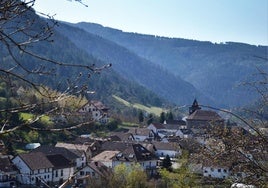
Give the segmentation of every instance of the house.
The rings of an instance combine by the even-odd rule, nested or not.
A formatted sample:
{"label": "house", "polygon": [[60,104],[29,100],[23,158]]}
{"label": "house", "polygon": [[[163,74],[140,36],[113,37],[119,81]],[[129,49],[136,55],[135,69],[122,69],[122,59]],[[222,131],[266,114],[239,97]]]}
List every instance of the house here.
{"label": "house", "polygon": [[113,164],[113,157],[120,153],[120,151],[114,150],[107,150],[105,151],[104,151],[95,156],[91,159],[91,161],[96,162],[100,162],[105,165],[105,166],[109,168],[113,168],[114,167]]}
{"label": "house", "polygon": [[150,141],[154,139],[154,132],[152,130],[145,128],[132,128],[134,129],[130,129],[129,132],[133,137],[135,141]]}
{"label": "house", "polygon": [[16,185],[16,176],[18,172],[17,168],[11,162],[9,156],[1,156],[0,159],[0,187],[11,187]]}
{"label": "house", "polygon": [[12,159],[12,163],[16,166],[19,171],[19,174],[17,175],[17,179],[21,184],[32,185],[41,185],[42,183],[49,184],[53,181],[53,165],[43,153],[39,152],[31,152],[33,153],[28,153],[20,154],[15,157]]}
{"label": "house", "polygon": [[126,149],[126,148],[132,144],[132,142],[130,141],[105,141],[107,142],[103,142],[101,146],[101,151],[113,150],[116,151],[122,151]]}
{"label": "house", "polygon": [[154,136],[156,140],[160,140],[165,137],[166,137],[168,133],[166,132],[164,124],[160,123],[152,123],[146,128],[153,131],[152,132],[154,133]]}
{"label": "house", "polygon": [[193,133],[191,129],[180,129],[176,132],[176,136],[180,137],[182,139],[188,139],[193,137]]}
{"label": "house", "polygon": [[89,184],[93,185],[93,182],[97,184],[104,179],[109,178],[112,172],[111,169],[106,166],[100,162],[95,162],[93,161],[89,163],[77,172],[75,176],[75,183],[80,184],[84,184],[82,185]]}
{"label": "house", "polygon": [[107,123],[109,120],[108,112],[109,108],[105,106],[102,102],[98,101],[90,101],[80,108],[78,111],[80,114],[84,114],[86,117],[89,113],[91,115],[92,119],[99,122],[103,124]]}
{"label": "house", "polygon": [[77,144],[67,143],[59,142],[54,146],[56,147],[65,148],[78,156],[80,156],[78,157],[76,162],[78,167],[82,167],[86,162],[88,160],[92,157],[92,154],[90,146],[86,144]]}
{"label": "house", "polygon": [[227,178],[231,175],[230,166],[231,165],[226,165],[218,163],[213,162],[213,160],[207,160],[203,161],[203,165],[202,169],[203,171],[203,176],[206,177],[210,177],[214,178],[223,179]]}
{"label": "house", "polygon": [[103,141],[102,139],[96,140],[98,139],[92,139],[88,137],[78,136],[80,137],[78,137],[74,140],[73,144],[81,145],[85,145],[87,147],[86,152],[87,150],[90,154],[90,157],[94,156],[99,153],[99,152],[101,148],[101,144]]}
{"label": "house", "polygon": [[[131,164],[137,163],[150,175],[155,174],[156,172],[157,163],[158,159],[156,155],[145,147],[143,145],[135,143],[129,142],[117,142],[107,141],[102,144],[102,152],[92,158],[91,160],[95,162],[100,162],[104,164],[106,166],[112,168],[120,164],[133,165]],[[153,146],[151,144],[147,143],[148,147],[149,147]]]}
{"label": "house", "polygon": [[231,168],[232,170],[232,162],[225,159],[229,156],[227,155],[222,155],[220,159],[220,160],[213,159],[209,158],[205,155],[201,155],[198,153],[192,153],[189,157],[189,163],[190,161],[189,167],[191,171],[202,176],[209,178],[224,179],[230,177],[232,173]]}
{"label": "house", "polygon": [[186,122],[183,120],[166,120],[162,123],[165,125],[168,124],[172,125],[176,125],[176,126],[180,128],[178,129],[186,129],[187,127],[186,126]]}
{"label": "house", "polygon": [[48,160],[52,163],[53,167],[52,177],[53,177],[52,181],[55,183],[57,183],[61,184],[65,181],[69,179],[69,177],[70,177],[74,174],[75,164],[74,164],[70,161],[60,154],[55,154],[53,155],[48,155],[46,156]]}
{"label": "house", "polygon": [[179,144],[177,143],[172,143],[156,142],[152,142],[152,143],[154,146],[155,150],[155,154],[158,158],[162,160],[163,159],[168,155],[171,159],[171,160],[175,160],[175,158],[178,158],[181,153],[181,149]]}
{"label": "house", "polygon": [[19,171],[19,174],[17,175],[17,179],[21,184],[28,185],[33,185],[38,186],[43,185],[51,185],[57,183],[61,183],[66,180],[73,175],[74,171],[74,164],[63,156],[59,154],[51,155],[46,155],[41,152],[32,152],[30,153],[26,153],[17,155],[12,161]]}
{"label": "house", "polygon": [[158,123],[153,123],[148,126],[147,129],[152,130],[154,134],[160,137],[162,141],[166,141],[167,142],[168,137],[173,137],[188,138],[192,137],[192,133],[188,128],[187,130],[185,121],[179,120],[175,121],[170,122],[173,124],[168,124],[169,121],[165,121],[164,124]]}
{"label": "house", "polygon": [[159,131],[161,131],[165,129],[164,125],[161,123],[152,123],[146,128],[153,131],[153,133],[157,135]]}
{"label": "house", "polygon": [[112,159],[112,164],[113,168],[118,165],[121,164],[130,165],[135,164],[139,164],[147,174],[151,176],[155,174],[156,174],[157,163],[158,159],[155,154],[151,152],[144,147],[140,144],[130,144],[126,149],[121,152],[117,153]]}
{"label": "house", "polygon": [[76,153],[71,151],[67,149],[62,147],[58,147],[46,145],[42,145],[44,146],[41,146],[32,151],[33,152],[41,152],[45,154],[46,156],[49,155],[59,154],[63,156],[70,161],[71,161],[71,163],[75,164],[75,165],[77,169],[81,168],[86,165],[86,160],[84,155],[77,155],[77,151]]}
{"label": "house", "polygon": [[134,141],[135,139],[131,133],[127,132],[128,133],[122,132],[114,132],[109,134],[111,135],[108,137],[108,140],[113,141]]}
{"label": "house", "polygon": [[191,130],[187,128],[186,121],[182,120],[165,120],[163,124],[164,124],[165,130],[165,131],[170,132],[171,132],[173,136],[177,136],[181,138],[191,138],[192,136],[192,132]]}

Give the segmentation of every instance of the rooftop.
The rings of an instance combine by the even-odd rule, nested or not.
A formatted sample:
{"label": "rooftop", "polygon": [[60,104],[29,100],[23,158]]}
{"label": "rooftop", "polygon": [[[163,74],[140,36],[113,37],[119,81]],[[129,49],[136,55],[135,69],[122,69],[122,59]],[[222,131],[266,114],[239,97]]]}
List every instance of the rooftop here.
{"label": "rooftop", "polygon": [[95,161],[102,161],[100,162],[106,161],[110,161],[113,157],[119,153],[121,152],[119,151],[111,151],[105,150],[107,151],[104,151],[97,155],[90,160]]}
{"label": "rooftop", "polygon": [[185,119],[188,120],[193,120],[210,121],[223,121],[223,120],[215,111],[205,110],[197,110],[194,112]]}
{"label": "rooftop", "polygon": [[47,158],[44,153],[38,152],[30,152],[32,153],[27,153],[19,154],[18,157],[20,157],[26,164],[31,170],[35,170],[49,168],[55,167],[53,165]]}

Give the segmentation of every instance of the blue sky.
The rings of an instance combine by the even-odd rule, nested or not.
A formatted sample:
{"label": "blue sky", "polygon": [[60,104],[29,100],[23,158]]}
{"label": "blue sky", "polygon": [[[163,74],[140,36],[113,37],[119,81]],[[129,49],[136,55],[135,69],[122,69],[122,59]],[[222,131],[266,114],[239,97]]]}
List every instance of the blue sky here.
{"label": "blue sky", "polygon": [[50,15],[54,15],[55,19],[74,23],[83,21],[88,22],[98,23],[104,26],[120,29],[124,31],[170,37],[193,39],[204,41],[221,42],[225,42],[229,41],[240,42],[258,45],[268,45],[268,0],[82,0],[88,7],[74,1],[66,0],[36,0],[35,7],[36,10]]}

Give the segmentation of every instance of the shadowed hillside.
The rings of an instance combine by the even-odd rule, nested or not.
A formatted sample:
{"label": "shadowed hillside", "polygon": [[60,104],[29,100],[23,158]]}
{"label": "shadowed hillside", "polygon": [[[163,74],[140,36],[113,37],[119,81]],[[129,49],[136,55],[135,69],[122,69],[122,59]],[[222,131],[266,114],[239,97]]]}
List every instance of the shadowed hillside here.
{"label": "shadowed hillside", "polygon": [[203,93],[215,101],[226,107],[243,106],[251,103],[255,101],[257,95],[253,92],[242,86],[242,83],[247,82],[252,73],[257,73],[257,68],[265,70],[268,70],[268,62],[257,57],[268,57],[268,46],[257,46],[240,43],[231,42],[218,44],[207,42],[183,39],[161,37],[149,35],[145,35],[134,33],[128,33],[115,29],[104,27],[98,24],[84,23],[79,23],[74,26],[82,28],[87,31],[114,42],[126,48],[140,56],[161,67],[166,69],[171,73],[182,78],[192,84]]}

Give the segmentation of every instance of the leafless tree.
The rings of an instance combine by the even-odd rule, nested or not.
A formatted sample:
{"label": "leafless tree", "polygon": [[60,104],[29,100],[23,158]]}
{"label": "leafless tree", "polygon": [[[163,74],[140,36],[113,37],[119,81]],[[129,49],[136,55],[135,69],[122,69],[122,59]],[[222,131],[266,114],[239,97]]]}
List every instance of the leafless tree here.
{"label": "leafless tree", "polygon": [[205,145],[199,156],[201,160],[213,162],[215,164],[228,166],[232,172],[231,181],[234,182],[241,182],[255,185],[259,187],[263,187],[267,186],[268,176],[268,135],[265,131],[268,127],[267,109],[268,107],[267,99],[268,95],[268,75],[263,69],[257,69],[258,71],[253,77],[252,81],[244,84],[251,87],[261,95],[251,109],[241,110],[239,112],[235,112],[228,110],[205,105],[199,105],[202,107],[211,109],[226,113],[231,116],[236,123],[235,126],[226,124],[225,126],[217,126],[212,124],[211,128],[207,130],[208,139],[210,144]]}
{"label": "leafless tree", "polygon": [[[42,130],[59,131],[63,129],[59,129],[39,128],[30,126],[44,115],[59,112],[59,103],[71,97],[80,96],[81,100],[88,92],[88,82],[90,75],[100,71],[112,65],[108,64],[97,68],[93,63],[88,65],[76,63],[71,63],[54,60],[41,53],[34,50],[33,46],[43,43],[53,43],[53,38],[54,28],[58,23],[53,17],[39,12],[47,19],[40,19],[33,8],[35,0],[2,0],[0,3],[0,54],[2,58],[0,66],[0,81],[5,84],[6,89],[8,93],[7,101],[11,95],[16,97],[16,105],[8,105],[0,108],[0,114],[6,114],[1,116],[1,127],[0,134],[11,132],[22,127],[27,126],[35,130]],[[61,92],[49,88],[39,83],[38,78],[46,79],[47,78],[56,77],[56,69],[59,67],[73,67],[80,68],[81,72],[76,75],[71,79],[66,80],[66,88],[61,88]],[[10,117],[14,114],[26,111],[32,111],[45,105],[50,107],[33,119],[15,126],[10,126]],[[42,100],[34,100],[30,101],[18,95],[18,87],[14,86],[22,84],[27,87],[23,91],[33,90],[41,96]],[[70,130],[86,124],[86,121],[71,127],[63,128]],[[34,63],[31,64],[24,59],[32,58]],[[74,0],[77,2],[87,6],[82,0]],[[86,80],[84,74],[87,73]]]}

